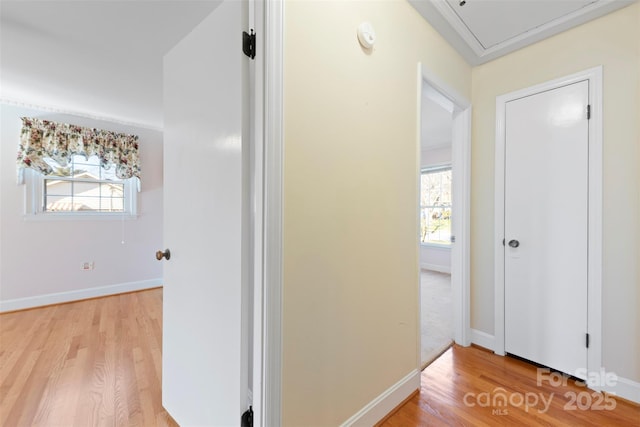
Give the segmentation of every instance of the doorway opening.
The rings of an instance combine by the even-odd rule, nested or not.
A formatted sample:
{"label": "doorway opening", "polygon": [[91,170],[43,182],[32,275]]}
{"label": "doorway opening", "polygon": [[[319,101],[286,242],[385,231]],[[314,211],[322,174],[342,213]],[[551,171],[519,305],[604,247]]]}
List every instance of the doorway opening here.
{"label": "doorway opening", "polygon": [[419,250],[420,268],[419,309],[420,317],[418,363],[421,369],[435,359],[454,342],[463,346],[470,345],[469,302],[470,145],[470,126],[471,106],[469,101],[460,95],[422,65],[418,63],[418,119],[420,183],[419,201],[420,205],[420,244]]}
{"label": "doorway opening", "polygon": [[451,254],[452,180],[452,167],[453,103],[438,92],[430,84],[424,84],[422,89],[421,112],[420,163],[420,251],[421,357],[420,362],[423,367],[435,359],[453,343],[453,324],[451,278]]}

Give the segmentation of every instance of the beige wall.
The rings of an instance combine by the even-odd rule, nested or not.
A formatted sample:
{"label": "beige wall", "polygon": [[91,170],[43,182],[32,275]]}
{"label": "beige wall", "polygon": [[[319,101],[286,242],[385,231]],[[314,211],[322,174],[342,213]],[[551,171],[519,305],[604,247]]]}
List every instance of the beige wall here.
{"label": "beige wall", "polygon": [[[434,73],[465,96],[470,97],[471,67],[404,1],[290,1],[285,3],[285,90],[283,380],[283,423],[288,426],[339,425],[417,367],[418,235],[417,63],[421,61]],[[356,39],[356,27],[363,21],[371,21],[379,38],[372,53],[363,52]]]}
{"label": "beige wall", "polygon": [[[285,425],[334,425],[343,422],[417,366],[417,180],[416,65],[419,61],[473,102],[474,107],[472,157],[472,328],[493,334],[493,260],[495,100],[496,96],[599,65],[604,65],[604,226],[603,359],[605,367],[621,376],[640,382],[640,275],[637,267],[640,242],[640,5],[637,4],[472,70],[405,1],[359,2],[288,1],[285,6],[285,178],[283,353],[283,420]],[[379,39],[372,53],[363,52],[356,41],[356,25],[365,20],[372,22]]]}
{"label": "beige wall", "polygon": [[640,317],[639,313],[640,287],[639,261],[640,245],[640,3],[629,7],[484,65],[475,67],[472,72],[473,102],[472,181],[472,272],[472,327],[493,335],[494,295],[493,257],[495,104],[496,96],[603,64],[604,82],[604,220],[603,311],[603,362],[606,369],[629,379],[640,381]]}

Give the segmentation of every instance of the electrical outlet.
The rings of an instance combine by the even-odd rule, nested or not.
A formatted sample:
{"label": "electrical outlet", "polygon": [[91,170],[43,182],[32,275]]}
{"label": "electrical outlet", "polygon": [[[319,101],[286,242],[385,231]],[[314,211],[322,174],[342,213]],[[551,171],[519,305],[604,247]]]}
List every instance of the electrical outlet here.
{"label": "electrical outlet", "polygon": [[81,269],[85,271],[93,270],[94,268],[94,263],[93,261],[91,262],[83,262],[81,266]]}

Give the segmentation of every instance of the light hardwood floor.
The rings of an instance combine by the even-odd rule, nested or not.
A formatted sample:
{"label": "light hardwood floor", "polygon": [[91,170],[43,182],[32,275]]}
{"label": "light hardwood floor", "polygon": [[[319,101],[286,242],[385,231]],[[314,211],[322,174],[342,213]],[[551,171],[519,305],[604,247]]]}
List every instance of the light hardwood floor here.
{"label": "light hardwood floor", "polygon": [[553,384],[544,373],[538,386],[538,369],[531,364],[513,358],[497,356],[486,350],[474,347],[465,348],[455,345],[424,370],[421,376],[421,389],[380,425],[386,427],[411,426],[562,426],[597,426],[640,427],[640,406],[621,399],[607,397],[575,384],[571,379],[567,379],[566,386],[558,385],[561,381],[559,377],[551,377],[558,382]]}
{"label": "light hardwood floor", "polygon": [[0,426],[10,427],[19,426],[176,426],[161,405],[161,383],[162,289],[145,291],[35,309],[0,315]]}
{"label": "light hardwood floor", "polygon": [[[81,427],[104,426],[177,426],[161,406],[161,363],[162,289],[145,291],[0,315],[0,426],[76,426]],[[388,426],[523,426],[532,425],[555,426],[640,426],[640,407],[618,399],[614,410],[565,410],[564,406],[570,401],[564,393],[584,393],[585,389],[577,386],[551,387],[547,382],[540,387],[536,386],[536,367],[511,358],[499,357],[480,349],[454,346],[422,372],[422,389],[381,425]],[[493,397],[500,393],[496,388],[503,388],[510,395],[543,394],[546,400],[553,393],[552,403],[546,412],[541,401],[526,410],[524,405],[485,406],[480,393]],[[495,409],[503,410],[499,416]]]}

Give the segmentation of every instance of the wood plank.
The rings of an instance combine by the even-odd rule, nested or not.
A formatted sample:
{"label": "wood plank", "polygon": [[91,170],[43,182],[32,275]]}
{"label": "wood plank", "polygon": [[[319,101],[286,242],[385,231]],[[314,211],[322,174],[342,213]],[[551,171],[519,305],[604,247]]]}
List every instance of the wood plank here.
{"label": "wood plank", "polygon": [[386,427],[409,426],[523,426],[599,426],[640,427],[640,406],[622,399],[616,399],[590,390],[568,378],[565,384],[558,385],[547,380],[539,381],[537,367],[524,361],[508,357],[500,357],[486,350],[475,347],[462,347],[455,345],[422,372],[420,393],[414,396],[378,425]]}
{"label": "wood plank", "polygon": [[0,426],[102,426],[178,426],[162,407],[161,396],[162,288],[9,313],[0,315]]}
{"label": "wood plank", "polygon": [[[150,290],[0,315],[0,426],[96,426],[100,425],[157,426],[173,427],[178,426],[161,406],[162,289]],[[510,426],[514,425],[553,426],[561,425],[640,426],[640,406],[616,398],[614,410],[596,410],[598,395],[569,381],[566,386],[555,387],[547,382],[538,385],[536,366],[508,357],[500,357],[480,348],[455,346],[423,371],[421,389],[379,425],[388,427],[407,426]],[[481,406],[480,395],[484,393],[494,400],[502,389],[505,396],[535,394],[551,401],[548,408],[539,400],[536,405],[498,405]],[[571,394],[589,393],[592,405],[589,409],[568,410]]]}

